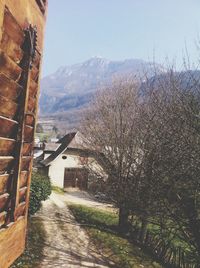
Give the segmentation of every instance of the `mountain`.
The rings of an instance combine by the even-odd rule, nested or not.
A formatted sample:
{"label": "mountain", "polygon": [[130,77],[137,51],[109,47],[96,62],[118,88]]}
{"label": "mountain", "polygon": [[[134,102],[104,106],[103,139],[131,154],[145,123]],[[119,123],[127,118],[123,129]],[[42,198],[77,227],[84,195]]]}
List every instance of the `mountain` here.
{"label": "mountain", "polygon": [[[152,76],[154,72],[154,64],[136,59],[129,59],[122,61],[110,61],[106,59],[98,57],[94,57],[82,63],[69,66],[60,67],[56,72],[42,79],[41,84],[40,108],[39,110],[41,115],[51,115],[60,114],[74,110],[79,110],[89,103],[94,93],[102,86],[109,84],[115,76],[124,76],[141,74],[145,71],[149,76]],[[162,68],[158,64],[157,67]]]}

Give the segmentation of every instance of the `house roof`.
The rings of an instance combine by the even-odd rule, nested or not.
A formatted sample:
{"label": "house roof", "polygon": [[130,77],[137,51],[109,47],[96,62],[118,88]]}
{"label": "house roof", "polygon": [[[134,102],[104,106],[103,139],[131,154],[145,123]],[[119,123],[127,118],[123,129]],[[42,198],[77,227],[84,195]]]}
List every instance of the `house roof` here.
{"label": "house roof", "polygon": [[53,162],[59,155],[63,153],[67,150],[72,151],[79,151],[88,153],[96,159],[104,169],[106,171],[111,170],[112,166],[109,160],[105,157],[103,153],[95,152],[89,144],[88,142],[80,132],[71,132],[66,135],[61,139],[57,142],[61,143],[57,149],[48,157],[44,160],[40,162],[43,166],[49,166],[51,162]]}
{"label": "house roof", "polygon": [[54,160],[62,153],[63,153],[74,138],[76,136],[77,132],[71,132],[73,133],[69,133],[63,137],[63,138],[59,140],[59,144],[61,141],[61,145],[56,149],[58,150],[55,151],[48,157],[44,160],[40,162],[44,165],[47,166]]}

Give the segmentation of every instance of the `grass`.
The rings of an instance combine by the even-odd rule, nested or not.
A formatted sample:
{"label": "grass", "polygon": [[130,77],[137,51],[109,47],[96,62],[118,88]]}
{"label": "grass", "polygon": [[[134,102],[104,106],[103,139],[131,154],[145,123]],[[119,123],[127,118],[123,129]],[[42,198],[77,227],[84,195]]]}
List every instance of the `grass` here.
{"label": "grass", "polygon": [[138,247],[119,235],[117,231],[118,216],[112,212],[106,212],[96,209],[78,205],[70,205],[69,207],[78,222],[81,223],[86,230],[91,239],[94,243],[107,257],[111,263],[114,263],[114,268],[138,268],[144,267],[153,268],[161,268],[162,266],[157,263],[152,257],[145,253]]}
{"label": "grass", "polygon": [[17,259],[13,265],[12,264],[11,268],[34,268],[38,265],[39,265],[42,259],[42,253],[44,245],[45,237],[45,232],[42,224],[40,220],[36,218],[31,218],[29,219],[28,228],[28,235],[26,247],[25,251],[21,257]]}
{"label": "grass", "polygon": [[[147,228],[150,234],[151,234],[154,236],[162,237],[165,240],[166,244],[170,244],[171,247],[176,248],[180,248],[186,251],[186,252],[190,252],[191,250],[191,248],[189,246],[183,239],[180,232],[177,228],[177,224],[168,219],[165,222],[161,227],[159,223],[159,221],[158,219],[156,224],[156,218],[152,218],[154,219],[149,219],[153,221],[147,225]],[[132,224],[134,225],[137,223],[139,227],[141,225],[141,221],[136,217],[135,216],[135,222]]]}
{"label": "grass", "polygon": [[52,186],[54,185],[51,186],[52,190],[53,191],[59,194],[64,194],[64,189],[61,188],[57,186]]}

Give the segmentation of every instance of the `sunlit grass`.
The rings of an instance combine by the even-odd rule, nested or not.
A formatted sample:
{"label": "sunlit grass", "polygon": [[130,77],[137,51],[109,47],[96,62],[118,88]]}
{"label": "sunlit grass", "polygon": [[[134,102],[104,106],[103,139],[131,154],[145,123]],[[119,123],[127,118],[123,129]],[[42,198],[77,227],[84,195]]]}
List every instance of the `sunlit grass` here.
{"label": "sunlit grass", "polygon": [[52,190],[53,191],[59,194],[64,194],[64,189],[61,188],[57,186],[52,186],[54,185],[51,186]]}
{"label": "sunlit grass", "polygon": [[110,212],[104,212],[98,209],[91,208],[84,206],[74,205],[70,205],[69,207],[78,222],[84,227],[97,248],[99,248],[109,259],[111,263],[114,263],[114,267],[132,268],[141,267],[155,268],[156,267],[160,268],[162,266],[155,262],[153,258],[147,254],[144,253],[141,248],[131,243],[126,239],[120,236],[117,231],[118,216],[114,213]]}

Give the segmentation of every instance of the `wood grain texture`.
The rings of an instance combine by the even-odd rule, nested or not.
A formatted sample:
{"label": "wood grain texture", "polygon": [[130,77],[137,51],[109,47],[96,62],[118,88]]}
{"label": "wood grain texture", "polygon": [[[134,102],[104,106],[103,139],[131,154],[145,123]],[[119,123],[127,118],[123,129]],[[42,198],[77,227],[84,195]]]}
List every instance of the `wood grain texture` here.
{"label": "wood grain texture", "polygon": [[29,88],[29,93],[31,97],[35,97],[37,93],[38,87],[38,85],[34,80],[30,79]]}
{"label": "wood grain texture", "polygon": [[22,29],[26,27],[27,26],[27,22],[33,25],[37,25],[38,33],[38,48],[39,52],[41,52],[43,47],[44,27],[45,21],[45,17],[40,10],[36,2],[36,0],[28,0],[30,1],[24,0],[17,0],[17,9],[16,6],[16,1],[10,0],[6,0],[6,4],[13,15],[14,17],[17,21]]}
{"label": "wood grain texture", "polygon": [[33,81],[37,82],[39,74],[39,70],[34,66],[33,65],[31,72],[31,76],[32,80],[35,80]]}
{"label": "wood grain texture", "polygon": [[0,95],[0,115],[3,116],[7,117],[12,119],[13,118],[15,117],[17,110],[18,106],[17,103],[11,100],[10,100],[7,98]]}
{"label": "wood grain texture", "polygon": [[0,214],[0,227],[5,224],[6,218],[7,213],[4,211],[1,213]]}
{"label": "wood grain texture", "polygon": [[7,188],[10,175],[8,174],[4,174],[6,175],[0,175],[0,194],[2,194],[6,192],[7,192]]}
{"label": "wood grain texture", "polygon": [[18,125],[18,122],[10,119],[3,116],[0,116],[0,136],[3,137],[11,138],[15,137]]}
{"label": "wood grain texture", "polygon": [[30,156],[32,153],[32,143],[28,143],[26,141],[23,145],[23,153],[22,151],[23,156]]}
{"label": "wood grain texture", "polygon": [[1,45],[1,47],[6,54],[16,63],[19,64],[23,57],[23,52],[19,45],[15,43],[11,37],[5,32],[3,34]]}
{"label": "wood grain texture", "polygon": [[0,74],[0,95],[11,99],[15,101],[23,89],[19,84],[5,76],[5,74],[1,73]]}
{"label": "wood grain texture", "polygon": [[36,98],[29,96],[28,105],[28,111],[33,113],[35,111],[36,105],[36,100],[37,102]]}
{"label": "wood grain texture", "polygon": [[34,131],[33,127],[25,125],[27,126],[25,126],[24,135],[24,141],[28,143],[34,142],[33,141],[33,137]]}
{"label": "wood grain texture", "polygon": [[41,59],[41,55],[36,49],[36,53],[34,61],[34,65],[38,70],[39,68]]}
{"label": "wood grain texture", "polygon": [[22,70],[12,59],[8,57],[4,51],[0,50],[0,73],[2,73],[4,74],[15,81],[18,81],[20,77]]}
{"label": "wood grain texture", "polygon": [[0,232],[0,254],[1,252],[0,259],[0,268],[7,268],[12,264],[15,259],[23,253],[25,245],[26,229],[26,224],[27,222],[25,218],[20,218],[17,222],[13,223],[5,229],[1,229]]}
{"label": "wood grain texture", "polygon": [[12,156],[14,154],[15,140],[11,139],[3,138],[0,137],[0,155],[3,156]]}
{"label": "wood grain texture", "polygon": [[15,210],[15,214],[14,215],[15,219],[19,219],[18,218],[25,215],[26,211],[26,204],[27,203],[23,202],[19,204]]}
{"label": "wood grain texture", "polygon": [[3,212],[5,209],[5,207],[7,203],[9,198],[9,194],[7,193],[3,193],[5,194],[0,195],[0,212]]}
{"label": "wood grain texture", "polygon": [[26,156],[22,158],[22,162],[21,169],[23,171],[29,171],[30,165],[30,164],[32,157],[30,156]]}
{"label": "wood grain texture", "polygon": [[0,156],[0,171],[2,172],[6,172],[11,166],[14,160],[14,157],[9,156],[9,157]]}
{"label": "wood grain texture", "polygon": [[25,200],[27,191],[27,187],[22,187],[24,188],[20,188],[19,193],[19,198],[20,202],[26,201]]}
{"label": "wood grain texture", "polygon": [[34,120],[35,122],[34,117],[31,112],[30,114],[26,114],[25,122],[27,126],[33,126],[34,124]]}
{"label": "wood grain texture", "polygon": [[23,186],[27,186],[28,174],[28,172],[26,171],[22,171],[20,174],[20,188],[25,187]]}
{"label": "wood grain texture", "polygon": [[12,38],[15,43],[16,43],[20,46],[21,46],[24,40],[24,34],[22,29],[15,18],[14,17],[8,9],[6,7],[4,15],[3,27],[3,31]]}

